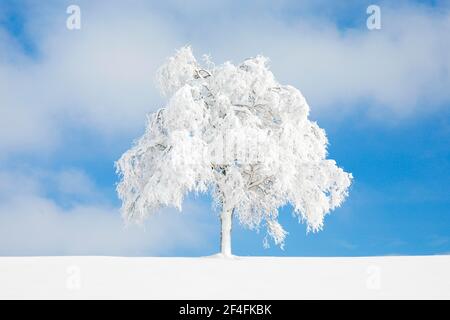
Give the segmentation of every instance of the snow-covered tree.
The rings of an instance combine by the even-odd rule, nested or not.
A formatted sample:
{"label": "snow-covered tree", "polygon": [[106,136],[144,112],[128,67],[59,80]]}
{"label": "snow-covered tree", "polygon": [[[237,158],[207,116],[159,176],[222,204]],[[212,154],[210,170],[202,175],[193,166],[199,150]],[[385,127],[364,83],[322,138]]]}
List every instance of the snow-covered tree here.
{"label": "snow-covered tree", "polygon": [[324,216],[343,202],[347,195],[352,176],[336,166],[335,161],[326,159],[328,142],[324,130],[308,119],[309,107],[301,92],[292,86],[278,84],[267,64],[268,60],[263,56],[247,59],[237,66],[229,62],[216,66],[206,55],[201,63],[195,59],[190,47],[183,47],[158,70],[158,78],[163,94],[170,97],[166,106],[149,116],[146,132],[115,164],[122,179],[117,187],[118,194],[123,203],[122,209],[123,217],[128,221],[140,222],[150,214],[162,206],[175,206],[181,210],[183,199],[189,192],[210,192],[221,213],[221,254],[231,256],[231,231],[233,216],[243,225],[251,229],[265,228],[268,236],[278,245],[282,247],[287,233],[278,222],[278,208],[290,203],[299,220],[306,222],[308,231],[319,231],[323,226]]}

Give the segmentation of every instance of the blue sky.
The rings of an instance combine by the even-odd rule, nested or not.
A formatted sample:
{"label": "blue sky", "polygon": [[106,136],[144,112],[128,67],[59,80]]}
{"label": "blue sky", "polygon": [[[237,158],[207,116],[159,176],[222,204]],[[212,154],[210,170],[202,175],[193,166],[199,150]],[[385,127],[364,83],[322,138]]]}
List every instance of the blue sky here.
{"label": "blue sky", "polygon": [[[326,256],[415,255],[450,253],[450,66],[450,5],[444,1],[404,1],[392,2],[347,1],[337,4],[333,1],[259,1],[257,5],[249,1],[192,1],[188,7],[183,1],[152,2],[148,1],[45,1],[0,1],[0,255],[174,255],[189,256],[208,255],[218,251],[219,223],[208,196],[188,196],[182,214],[169,208],[161,210],[142,227],[124,228],[118,210],[120,204],[114,191],[117,178],[112,165],[143,131],[146,114],[165,104],[154,84],[155,69],[181,45],[191,44],[197,56],[208,52],[218,64],[226,60],[238,61],[261,52],[271,58],[271,67],[278,80],[298,87],[309,101],[314,119],[326,130],[330,141],[329,156],[355,177],[348,201],[326,218],[324,231],[306,235],[306,227],[293,218],[289,207],[281,209],[281,222],[289,232],[284,251],[274,246],[265,250],[262,245],[263,234],[243,229],[236,224],[233,233],[233,251],[240,255]],[[373,2],[381,7],[382,29],[374,31],[366,29],[366,7]],[[66,7],[78,3],[82,13],[82,29],[75,31],[66,30]]]}

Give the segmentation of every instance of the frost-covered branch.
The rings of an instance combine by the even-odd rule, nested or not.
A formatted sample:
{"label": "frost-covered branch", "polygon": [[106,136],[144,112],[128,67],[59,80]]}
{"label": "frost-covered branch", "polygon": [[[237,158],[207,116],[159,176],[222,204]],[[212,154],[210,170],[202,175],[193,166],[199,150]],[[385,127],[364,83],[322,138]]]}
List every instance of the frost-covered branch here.
{"label": "frost-covered branch", "polygon": [[335,161],[326,159],[328,142],[324,130],[308,119],[309,107],[303,95],[294,87],[278,83],[267,65],[267,59],[261,56],[247,59],[237,66],[229,62],[217,66],[207,58],[204,66],[196,60],[190,47],[183,47],[158,70],[158,79],[162,92],[169,97],[166,106],[149,117],[146,133],[116,163],[121,179],[116,189],[122,201],[122,214],[127,221],[141,221],[162,206],[174,206],[180,209],[185,195],[191,192],[211,192],[214,200],[223,211],[221,216],[230,228],[230,215],[234,215],[240,223],[252,229],[266,228],[267,234],[278,245],[282,246],[287,233],[278,222],[278,208],[290,203],[301,220],[306,222],[309,231],[317,231],[323,227],[324,217],[332,210],[341,205],[347,196],[352,177],[336,165]]}

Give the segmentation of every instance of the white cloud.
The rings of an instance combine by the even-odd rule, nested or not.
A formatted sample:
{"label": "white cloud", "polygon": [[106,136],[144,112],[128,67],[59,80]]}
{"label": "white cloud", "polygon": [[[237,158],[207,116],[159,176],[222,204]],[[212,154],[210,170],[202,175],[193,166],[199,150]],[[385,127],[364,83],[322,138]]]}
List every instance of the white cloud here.
{"label": "white cloud", "polygon": [[[211,224],[205,220],[205,215],[210,209],[188,202],[181,214],[173,209],[165,209],[155,215],[143,226],[133,226],[125,227],[117,209],[111,205],[97,200],[83,201],[67,206],[62,205],[44,195],[47,188],[52,189],[51,184],[59,185],[59,177],[69,177],[68,181],[73,181],[73,177],[83,175],[72,170],[49,176],[44,173],[38,172],[21,174],[16,172],[0,172],[0,255],[150,255],[169,254],[175,250],[183,249],[193,253],[212,249],[207,239],[213,234]],[[92,182],[83,177],[78,183],[77,188],[69,190],[73,196],[90,199],[79,187],[86,182],[87,188],[93,188]],[[64,188],[56,191],[67,192]]]}
{"label": "white cloud", "polygon": [[186,217],[187,213],[180,214],[169,209],[151,218],[144,228],[136,226],[125,228],[116,209],[112,207],[91,205],[81,205],[68,209],[62,208],[49,199],[35,196],[18,197],[0,205],[0,255],[152,255],[167,254],[177,249],[182,249],[194,252],[199,249],[208,249],[208,237],[211,233],[208,228],[200,223],[193,221],[192,217]]}
{"label": "white cloud", "polygon": [[85,197],[94,198],[98,198],[98,192],[95,185],[85,173],[79,170],[70,169],[57,173],[54,177],[56,187],[60,192],[66,195],[79,195]]}
{"label": "white cloud", "polygon": [[[413,6],[402,5],[394,9],[387,5],[382,5],[382,30],[370,32],[364,26],[341,32],[327,15],[286,19],[282,13],[286,2],[275,5],[266,1],[256,6],[246,3],[238,10],[232,2],[214,3],[199,1],[188,4],[174,0],[164,6],[137,1],[132,4],[122,2],[96,3],[82,1],[82,30],[69,32],[65,27],[66,14],[63,5],[52,2],[45,4],[29,3],[26,29],[37,44],[38,58],[25,57],[17,43],[0,30],[2,44],[0,54],[0,148],[3,152],[30,150],[52,150],[56,145],[64,143],[62,128],[69,125],[105,136],[112,140],[125,136],[127,140],[139,133],[143,126],[145,113],[155,110],[162,102],[153,83],[153,76],[158,65],[181,44],[192,43],[197,54],[212,53],[217,63],[227,59],[240,60],[248,56],[263,53],[271,58],[273,69],[280,81],[297,85],[305,94],[316,114],[335,114],[334,110],[343,110],[355,107],[365,108],[368,101],[377,107],[370,112],[381,118],[403,117],[433,110],[438,105],[450,101],[450,56],[446,53],[450,52],[450,15],[446,8],[440,12]],[[311,6],[303,6],[310,11]]]}
{"label": "white cloud", "polygon": [[143,127],[145,114],[155,108],[159,101],[159,95],[153,86],[153,76],[158,65],[175,46],[172,40],[174,34],[161,18],[151,13],[130,12],[126,7],[107,10],[90,5],[83,6],[83,29],[79,31],[68,31],[63,23],[66,16],[64,9],[56,12],[54,7],[43,6],[32,7],[28,22],[31,38],[37,40],[38,58],[24,56],[11,38],[4,36],[6,46],[2,48],[0,64],[0,148],[9,151],[16,151],[41,149],[50,150],[63,141],[61,129],[65,126],[82,127],[93,132],[109,136],[117,137],[125,133],[136,132]]}
{"label": "white cloud", "polygon": [[309,101],[316,114],[330,114],[335,117],[336,112],[357,107],[364,108],[371,104],[376,106],[376,110],[369,110],[385,119],[417,115],[432,111],[436,106],[450,101],[450,91],[445,88],[450,87],[450,57],[447,53],[450,49],[450,11],[436,12],[404,7],[395,10],[383,6],[382,30],[378,31],[369,31],[365,27],[344,31],[338,30],[335,25],[321,19],[301,20],[287,24],[270,17],[258,20],[250,18],[244,21],[235,21],[225,33],[226,24],[216,25],[211,32],[216,36],[212,41],[212,45],[221,55],[231,57],[253,55],[260,52],[270,57],[275,74],[284,82],[293,84],[301,89]]}

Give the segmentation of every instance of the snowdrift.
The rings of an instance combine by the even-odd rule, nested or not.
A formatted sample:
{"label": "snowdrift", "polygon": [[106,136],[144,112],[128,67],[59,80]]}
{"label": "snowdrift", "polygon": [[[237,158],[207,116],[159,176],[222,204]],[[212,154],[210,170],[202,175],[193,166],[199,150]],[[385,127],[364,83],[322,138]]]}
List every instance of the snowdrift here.
{"label": "snowdrift", "polygon": [[88,299],[92,298],[113,299],[316,299],[393,299],[397,298],[424,299],[450,299],[450,256],[435,256],[346,258],[287,258],[265,257],[242,257],[233,259],[215,258],[131,258],[105,257],[60,257],[0,258],[0,299],[26,298],[55,299]]}

